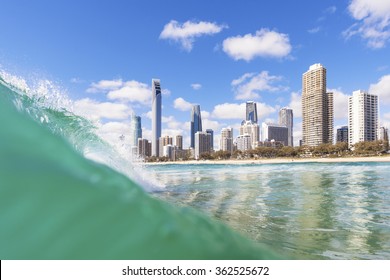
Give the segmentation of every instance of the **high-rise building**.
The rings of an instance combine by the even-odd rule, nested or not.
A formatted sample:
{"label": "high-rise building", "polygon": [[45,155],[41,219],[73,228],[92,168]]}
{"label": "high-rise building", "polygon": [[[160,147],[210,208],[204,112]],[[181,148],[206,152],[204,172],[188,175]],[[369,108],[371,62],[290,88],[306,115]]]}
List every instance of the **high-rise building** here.
{"label": "high-rise building", "polygon": [[193,148],[195,147],[195,136],[196,132],[200,131],[201,133],[202,129],[202,123],[201,116],[200,105],[193,105],[191,115],[191,140],[190,147]]}
{"label": "high-rise building", "polygon": [[131,115],[130,126],[130,143],[131,147],[137,146],[138,144],[138,138],[142,138],[141,118],[140,116],[137,116],[134,114]]}
{"label": "high-rise building", "polygon": [[209,133],[211,138],[210,139],[210,150],[213,151],[214,149],[214,133],[212,129],[206,129],[206,133]]}
{"label": "high-rise building", "polygon": [[195,159],[199,159],[202,153],[211,152],[210,146],[211,142],[211,135],[208,133],[200,131],[199,131],[195,133],[195,139],[194,155]]}
{"label": "high-rise building", "polygon": [[348,139],[349,147],[351,147],[356,143],[363,141],[373,141],[377,140],[378,118],[378,96],[361,90],[353,91],[353,95],[348,98],[348,130],[349,135]]}
{"label": "high-rise building", "polygon": [[246,151],[251,149],[252,147],[252,140],[250,135],[246,133],[246,134],[239,135],[236,140],[237,148],[237,150],[242,151]]}
{"label": "high-rise building", "polygon": [[281,108],[279,112],[279,125],[281,125],[287,127],[288,131],[288,146],[293,146],[293,111],[291,108],[283,107],[285,108]]}
{"label": "high-rise building", "polygon": [[265,142],[273,141],[280,142],[285,146],[289,145],[288,144],[288,128],[285,126],[273,124],[268,124],[263,122],[262,125],[262,141]]}
{"label": "high-rise building", "polygon": [[183,148],[183,136],[181,135],[177,135],[175,139],[175,144],[178,149],[178,150],[182,150]]}
{"label": "high-rise building", "polygon": [[233,128],[229,127],[221,129],[221,133],[220,148],[223,151],[229,151],[227,152],[233,153],[233,146],[234,148],[233,141]]}
{"label": "high-rise building", "polygon": [[151,156],[151,142],[146,139],[139,138],[138,141],[138,155],[143,158]]}
{"label": "high-rise building", "polygon": [[159,156],[159,145],[158,141],[161,136],[161,89],[160,80],[158,79],[153,79],[152,82],[152,156]]}
{"label": "high-rise building", "polygon": [[388,134],[388,129],[382,126],[382,127],[379,128],[378,133],[378,140],[387,141],[388,143],[389,139]]}
{"label": "high-rise building", "polygon": [[260,133],[259,126],[258,124],[251,121],[243,121],[240,127],[239,134],[239,135],[243,135],[248,134],[251,138],[251,148],[254,149],[256,148],[260,139]]}
{"label": "high-rise building", "polygon": [[309,70],[303,74],[302,85],[302,121],[303,143],[304,145],[313,146],[317,146],[324,143],[333,143],[333,92],[326,92],[326,69],[320,64],[315,64],[310,66]]}
{"label": "high-rise building", "polygon": [[337,129],[337,133],[336,140],[337,143],[341,142],[345,142],[348,143],[348,126],[342,126],[342,127]]}
{"label": "high-rise building", "polygon": [[164,150],[163,150],[165,146],[169,145],[173,145],[173,138],[169,136],[163,136],[165,137],[160,137],[159,140],[159,157],[163,157],[164,155]]}
{"label": "high-rise building", "polygon": [[257,106],[256,102],[252,101],[247,101],[246,104],[246,121],[251,121],[255,123],[258,123]]}

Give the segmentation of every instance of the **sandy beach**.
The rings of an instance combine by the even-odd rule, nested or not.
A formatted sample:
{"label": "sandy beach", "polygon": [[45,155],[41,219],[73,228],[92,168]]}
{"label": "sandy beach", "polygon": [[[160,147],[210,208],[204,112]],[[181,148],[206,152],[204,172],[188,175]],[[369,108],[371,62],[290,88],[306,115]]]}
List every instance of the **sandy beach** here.
{"label": "sandy beach", "polygon": [[306,163],[310,162],[321,163],[329,163],[352,162],[390,162],[390,155],[383,156],[363,157],[350,157],[328,158],[287,158],[257,159],[248,159],[238,160],[234,159],[224,160],[197,160],[181,161],[159,162],[143,163],[149,165],[158,165],[181,164],[233,164],[237,165],[242,164],[265,164],[288,163]]}

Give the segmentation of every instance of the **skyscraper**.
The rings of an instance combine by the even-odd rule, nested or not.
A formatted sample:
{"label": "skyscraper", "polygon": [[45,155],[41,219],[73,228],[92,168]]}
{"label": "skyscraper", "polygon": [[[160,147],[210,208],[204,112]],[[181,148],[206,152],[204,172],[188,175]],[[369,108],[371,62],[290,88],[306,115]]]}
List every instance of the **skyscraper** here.
{"label": "skyscraper", "polygon": [[131,115],[130,126],[130,143],[132,147],[137,146],[138,144],[138,138],[142,138],[142,132],[141,121],[141,117],[134,114]]}
{"label": "skyscraper", "polygon": [[279,125],[281,125],[287,127],[288,131],[288,141],[287,145],[289,146],[293,146],[293,111],[291,108],[283,107],[285,108],[281,108],[279,112]]}
{"label": "skyscraper", "polygon": [[246,104],[246,121],[251,121],[255,123],[258,123],[257,106],[256,102],[252,101],[247,101]]}
{"label": "skyscraper", "polygon": [[221,132],[220,149],[223,151],[227,151],[231,153],[233,153],[233,128],[229,127],[225,128],[223,128]]}
{"label": "skyscraper", "polygon": [[201,116],[200,105],[193,105],[191,115],[191,141],[190,146],[191,148],[195,148],[195,133],[199,131],[201,132],[202,130],[202,123]]}
{"label": "skyscraper", "polygon": [[158,141],[161,136],[161,91],[160,80],[158,79],[153,79],[152,82],[152,156],[159,156],[159,145]]}
{"label": "skyscraper", "polygon": [[210,138],[211,136],[210,141],[210,150],[213,151],[214,149],[214,133],[212,129],[206,129],[206,133],[209,133],[211,135]]}
{"label": "skyscraper", "polygon": [[324,143],[333,143],[333,92],[326,92],[326,69],[320,64],[315,64],[310,66],[309,70],[303,74],[302,85],[302,120],[303,144],[310,146],[317,146]]}
{"label": "skyscraper", "polygon": [[378,118],[378,96],[360,90],[352,92],[354,93],[348,99],[348,131],[349,135],[348,140],[349,147],[356,143],[363,141],[372,141],[377,140]]}

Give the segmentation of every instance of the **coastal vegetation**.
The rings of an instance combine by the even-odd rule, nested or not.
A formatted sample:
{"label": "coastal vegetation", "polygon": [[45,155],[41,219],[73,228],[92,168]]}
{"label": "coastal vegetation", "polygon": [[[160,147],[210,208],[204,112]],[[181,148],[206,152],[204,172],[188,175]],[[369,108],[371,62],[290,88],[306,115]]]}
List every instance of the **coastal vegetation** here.
{"label": "coastal vegetation", "polygon": [[[316,147],[302,146],[297,147],[283,146],[282,145],[273,147],[257,147],[257,148],[244,151],[236,150],[232,153],[220,150],[219,151],[203,153],[200,156],[199,160],[226,160],[233,159],[237,160],[246,159],[283,158],[322,158],[327,157],[331,158],[342,157],[364,157],[379,156],[387,153],[389,149],[389,145],[388,141],[376,140],[378,141],[366,141],[357,143],[350,148],[346,142],[341,142],[334,144],[322,144]],[[165,162],[170,161],[168,157],[151,157],[145,160],[148,162]],[[186,161],[192,159],[189,152],[175,160]]]}

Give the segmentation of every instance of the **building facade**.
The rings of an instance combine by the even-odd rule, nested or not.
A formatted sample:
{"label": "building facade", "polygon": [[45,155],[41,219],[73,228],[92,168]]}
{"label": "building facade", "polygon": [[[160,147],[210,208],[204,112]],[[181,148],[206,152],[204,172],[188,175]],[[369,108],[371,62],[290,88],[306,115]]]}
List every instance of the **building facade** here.
{"label": "building facade", "polygon": [[324,143],[333,143],[333,92],[326,92],[326,69],[320,64],[315,64],[310,66],[309,70],[303,74],[302,83],[302,122],[303,144],[314,147]]}
{"label": "building facade", "polygon": [[247,101],[246,104],[246,121],[251,121],[254,123],[258,123],[257,107],[257,103],[253,101]]}
{"label": "building facade", "polygon": [[262,141],[264,142],[268,142],[272,141],[281,142],[284,146],[288,146],[288,128],[285,126],[273,124],[262,123]]}
{"label": "building facade", "polygon": [[158,141],[161,136],[161,105],[162,107],[161,101],[162,97],[161,96],[161,89],[160,80],[158,79],[153,79],[152,82],[152,142],[151,140],[152,146],[152,156],[159,156],[159,145]]}
{"label": "building facade", "polygon": [[163,150],[165,146],[169,145],[173,145],[173,138],[169,136],[163,136],[165,137],[160,137],[159,140],[159,157],[163,157],[164,155],[164,150]]}
{"label": "building facade", "polygon": [[150,157],[151,155],[151,142],[146,139],[139,138],[138,141],[138,156],[144,158]]}
{"label": "building facade", "polygon": [[233,128],[229,127],[225,128],[224,127],[221,131],[220,148],[223,151],[227,151],[231,153],[232,155],[234,146],[233,141]]}
{"label": "building facade", "polygon": [[283,107],[285,108],[281,108],[279,112],[279,125],[287,127],[288,131],[288,146],[293,146],[293,111],[291,108]]}
{"label": "building facade", "polygon": [[348,126],[342,126],[342,127],[337,129],[337,133],[336,140],[337,143],[344,142],[348,143]]}
{"label": "building facade", "polygon": [[214,131],[211,129],[206,129],[206,133],[210,134],[210,151],[214,151]]}
{"label": "building facade", "polygon": [[245,151],[253,149],[252,148],[252,140],[250,135],[246,133],[247,134],[242,134],[238,136],[236,140],[237,150],[241,151]]}
{"label": "building facade", "polygon": [[378,126],[378,96],[361,90],[353,91],[353,95],[348,98],[348,131],[349,135],[348,139],[349,147],[351,147],[356,143],[363,141],[373,141],[377,140]]}
{"label": "building facade", "polygon": [[142,138],[142,132],[141,121],[141,117],[134,114],[131,115],[130,124],[130,143],[131,147],[137,147],[139,138]]}
{"label": "building facade", "polygon": [[183,150],[183,136],[181,135],[177,135],[175,139],[175,144],[178,150]]}
{"label": "building facade", "polygon": [[202,123],[201,116],[200,105],[193,105],[191,115],[191,129],[190,127],[191,139],[190,146],[191,148],[195,148],[195,136],[196,132],[201,132],[202,130]]}
{"label": "building facade", "polygon": [[201,154],[204,153],[211,152],[211,135],[208,133],[200,131],[199,131],[195,133],[195,138],[194,157],[195,159],[199,159]]}
{"label": "building facade", "polygon": [[247,134],[250,136],[251,140],[251,148],[254,149],[256,148],[260,139],[260,131],[259,126],[258,124],[251,121],[243,121],[240,127],[239,134],[239,135],[243,135]]}

